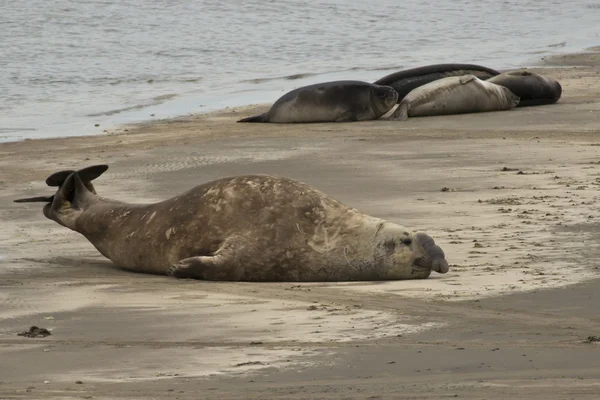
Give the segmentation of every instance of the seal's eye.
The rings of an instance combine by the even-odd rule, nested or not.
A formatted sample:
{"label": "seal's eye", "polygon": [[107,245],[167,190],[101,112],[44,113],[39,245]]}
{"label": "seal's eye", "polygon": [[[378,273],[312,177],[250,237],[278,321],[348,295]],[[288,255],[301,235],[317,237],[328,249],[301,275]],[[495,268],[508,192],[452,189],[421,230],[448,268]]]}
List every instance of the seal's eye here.
{"label": "seal's eye", "polygon": [[402,242],[403,244],[408,246],[412,244],[412,240],[408,238],[404,238],[403,240],[402,238]]}
{"label": "seal's eye", "polygon": [[386,249],[389,253],[393,253],[395,249],[395,244],[394,240],[389,240],[384,243]]}

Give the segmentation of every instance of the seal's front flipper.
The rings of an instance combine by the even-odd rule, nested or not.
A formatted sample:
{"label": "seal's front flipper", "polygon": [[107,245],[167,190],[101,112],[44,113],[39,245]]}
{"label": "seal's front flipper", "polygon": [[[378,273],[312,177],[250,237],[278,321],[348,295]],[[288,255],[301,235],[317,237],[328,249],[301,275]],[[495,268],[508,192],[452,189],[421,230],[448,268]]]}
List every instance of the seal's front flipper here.
{"label": "seal's front flipper", "polygon": [[478,78],[475,76],[471,74],[467,74],[469,75],[464,75],[459,78],[460,85],[461,84],[466,84]]}
{"label": "seal's front flipper", "polygon": [[219,267],[215,256],[198,256],[184,259],[173,265],[167,270],[166,274],[179,279],[191,279],[210,280],[209,276],[214,276],[216,271]]}
{"label": "seal's front flipper", "polygon": [[235,262],[237,250],[238,250],[236,237],[231,237],[211,256],[196,256],[183,259],[170,267],[167,271],[167,275],[182,279],[195,279],[217,281],[235,281],[240,280],[242,272],[240,268],[235,266],[239,264]]}
{"label": "seal's front flipper", "polygon": [[408,119],[409,103],[404,101],[402,101],[398,107],[397,106],[396,110],[389,119],[392,120],[404,121]]}
{"label": "seal's front flipper", "polygon": [[336,122],[350,122],[357,121],[358,119],[355,112],[349,111],[350,110],[346,110],[342,112],[338,115],[338,117],[333,121]]}

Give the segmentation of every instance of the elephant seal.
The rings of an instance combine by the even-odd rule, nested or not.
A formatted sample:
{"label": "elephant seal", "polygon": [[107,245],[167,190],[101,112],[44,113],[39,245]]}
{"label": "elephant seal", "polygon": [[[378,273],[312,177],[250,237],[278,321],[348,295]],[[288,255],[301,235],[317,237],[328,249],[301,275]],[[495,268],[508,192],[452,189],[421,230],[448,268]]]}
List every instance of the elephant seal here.
{"label": "elephant seal", "polygon": [[552,104],[556,103],[560,99],[562,92],[562,87],[559,82],[551,78],[527,71],[508,71],[487,80],[488,81],[506,87],[511,90],[514,94],[520,97],[520,101],[517,107],[521,107]]}
{"label": "elephant seal", "polygon": [[506,110],[515,107],[520,99],[505,87],[481,80],[471,74],[458,77],[451,77],[440,79],[419,87],[410,92],[402,101],[390,118],[392,120],[405,120],[409,117],[443,115],[478,112]]}
{"label": "elephant seal", "polygon": [[304,123],[323,122],[344,122],[374,120],[385,114],[393,108],[397,101],[397,94],[394,89],[384,86],[376,85],[360,81],[334,81],[310,85],[292,90],[278,99],[266,113],[242,119],[236,122]]}
{"label": "elephant seal", "polygon": [[425,233],[412,233],[397,224],[366,215],[331,198],[307,184],[283,177],[260,175],[233,176],[204,183],[176,196],[154,204],[130,204],[98,196],[90,187],[91,182],[106,170],[106,164],[68,173],[66,177],[64,171],[52,175],[49,179],[54,185],[60,183],[57,192],[51,196],[20,199],[14,202],[46,202],[43,212],[46,217],[85,236],[102,254],[118,266],[131,271],[170,275],[180,278],[231,281],[341,281],[418,279],[427,278],[432,271],[446,273],[449,268],[443,250]]}
{"label": "elephant seal", "polygon": [[500,72],[483,66],[472,64],[434,64],[405,70],[390,74],[374,82],[376,84],[390,86],[396,90],[399,96],[397,102],[400,103],[405,96],[414,89],[418,87],[434,81],[440,79],[452,76],[461,76],[470,74],[474,75],[480,79],[484,80],[500,74]]}

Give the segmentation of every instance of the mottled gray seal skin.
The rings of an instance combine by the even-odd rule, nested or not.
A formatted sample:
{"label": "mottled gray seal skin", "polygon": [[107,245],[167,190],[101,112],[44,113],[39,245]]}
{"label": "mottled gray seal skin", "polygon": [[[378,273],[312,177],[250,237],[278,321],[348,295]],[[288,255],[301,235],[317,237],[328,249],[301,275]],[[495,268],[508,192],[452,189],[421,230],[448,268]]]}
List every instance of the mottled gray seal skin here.
{"label": "mottled gray seal skin", "polygon": [[315,84],[299,88],[289,92],[277,100],[267,112],[259,115],[242,119],[237,122],[301,123],[365,121],[377,119],[392,109],[397,101],[398,94],[392,88],[359,81],[334,81]]}
{"label": "mottled gray seal skin", "polygon": [[107,166],[92,166],[80,171],[70,172],[61,184],[53,196],[14,200],[18,202],[47,202],[42,211],[46,217],[85,236],[100,252],[118,266],[131,271],[170,275],[180,278],[229,281],[340,281],[418,279],[428,278],[432,270],[445,274],[449,268],[442,249],[424,232],[413,233],[394,223],[366,215],[333,199],[304,183],[282,177],[255,175],[229,177],[202,184],[169,199],[153,204],[130,204],[98,196],[90,188],[90,181],[106,170]]}
{"label": "mottled gray seal skin", "polygon": [[394,120],[405,120],[409,117],[431,116],[506,110],[515,107],[520,99],[505,87],[481,80],[473,75],[465,75],[460,77],[451,77],[440,79],[419,87],[410,92],[402,101],[389,119]]}
{"label": "mottled gray seal skin", "polygon": [[396,90],[399,96],[397,102],[400,103],[405,96],[414,89],[418,87],[434,81],[440,79],[452,76],[461,76],[470,74],[474,75],[480,79],[484,80],[500,74],[500,72],[483,66],[471,64],[450,63],[452,64],[438,64],[419,67],[405,70],[394,73],[381,78],[374,83],[380,85],[390,86]]}
{"label": "mottled gray seal skin", "polygon": [[487,80],[488,81],[506,87],[511,90],[514,94],[520,97],[520,101],[517,107],[535,106],[540,105],[554,104],[560,99],[562,92],[562,88],[559,82],[551,78],[527,71],[508,71]]}

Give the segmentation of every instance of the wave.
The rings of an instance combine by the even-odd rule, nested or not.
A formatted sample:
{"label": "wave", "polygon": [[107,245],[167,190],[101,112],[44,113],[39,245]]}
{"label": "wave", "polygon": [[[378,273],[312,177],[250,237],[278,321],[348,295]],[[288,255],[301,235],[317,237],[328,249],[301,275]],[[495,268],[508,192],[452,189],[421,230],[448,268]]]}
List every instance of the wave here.
{"label": "wave", "polygon": [[84,84],[98,86],[108,85],[113,86],[124,84],[133,84],[146,83],[150,84],[157,83],[168,83],[172,82],[179,83],[192,83],[201,81],[204,77],[196,76],[157,76],[147,75],[145,76],[119,77],[101,77],[89,78],[81,77],[61,78],[61,79],[49,77],[37,77],[25,80],[17,78],[12,79],[13,83],[20,85],[24,85],[38,87],[57,85],[79,85]]}
{"label": "wave", "polygon": [[152,101],[146,103],[110,110],[97,113],[86,114],[87,117],[91,117],[108,116],[117,114],[128,111],[137,110],[152,106],[158,105],[177,96],[177,94],[168,94],[164,95],[158,96],[152,98]]}
{"label": "wave", "polygon": [[240,81],[240,83],[250,83],[257,84],[274,81],[281,80],[293,80],[324,74],[328,72],[323,72],[321,73],[302,73],[283,76],[264,78],[249,79]]}

